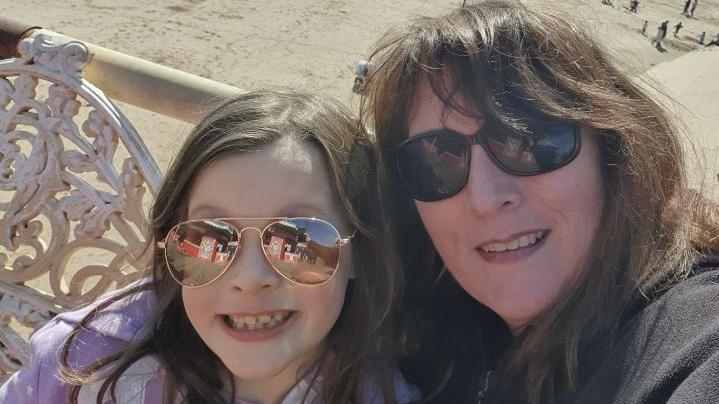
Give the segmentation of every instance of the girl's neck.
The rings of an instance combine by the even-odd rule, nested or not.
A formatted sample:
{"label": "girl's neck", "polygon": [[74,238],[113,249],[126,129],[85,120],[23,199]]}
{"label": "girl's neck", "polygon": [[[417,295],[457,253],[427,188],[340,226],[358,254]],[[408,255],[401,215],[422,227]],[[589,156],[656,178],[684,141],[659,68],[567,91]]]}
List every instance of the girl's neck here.
{"label": "girl's neck", "polygon": [[235,377],[236,399],[264,404],[279,404],[298,383],[300,381],[316,370],[314,365],[320,357],[320,352],[313,351],[295,359],[292,363],[276,375],[264,379],[250,380],[242,379]]}

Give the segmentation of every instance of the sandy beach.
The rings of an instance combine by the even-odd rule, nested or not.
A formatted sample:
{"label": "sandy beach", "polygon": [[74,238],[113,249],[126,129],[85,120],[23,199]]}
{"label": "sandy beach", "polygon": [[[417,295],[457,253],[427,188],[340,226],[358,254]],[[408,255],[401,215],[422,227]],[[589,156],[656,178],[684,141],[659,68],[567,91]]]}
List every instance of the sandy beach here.
{"label": "sandy beach", "polygon": [[[122,3],[112,0],[68,0],[44,5],[31,2],[0,2],[0,13],[14,19],[33,24],[85,41],[245,89],[267,86],[294,86],[318,91],[356,107],[357,98],[351,91],[355,63],[366,56],[373,42],[386,30],[415,16],[436,14],[458,5],[462,1],[378,0],[312,0],[271,2],[254,0],[187,0],[147,2],[132,0]],[[719,34],[719,0],[701,0],[692,18],[681,16],[684,0],[641,0],[637,14],[628,11],[628,0],[605,6],[600,0],[580,0],[570,1],[543,0],[525,2],[562,10],[580,20],[605,46],[633,77],[656,66],[675,59],[699,47],[695,39],[705,30],[707,41]],[[166,168],[182,137],[190,130],[188,124],[121,103],[121,108],[140,133],[162,169]],[[662,52],[651,45],[650,40],[656,33],[658,24],[669,19],[670,30]],[[673,38],[673,26],[681,20],[683,26],[677,38]],[[646,35],[640,32],[644,20],[649,21]]]}

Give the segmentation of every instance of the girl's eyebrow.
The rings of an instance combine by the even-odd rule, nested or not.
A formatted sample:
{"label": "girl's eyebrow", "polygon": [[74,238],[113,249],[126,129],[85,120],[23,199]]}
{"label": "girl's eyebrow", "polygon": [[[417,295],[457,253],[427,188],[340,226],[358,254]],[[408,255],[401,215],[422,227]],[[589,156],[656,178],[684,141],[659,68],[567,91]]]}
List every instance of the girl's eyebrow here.
{"label": "girl's eyebrow", "polygon": [[279,216],[309,216],[327,219],[330,217],[327,212],[319,207],[318,206],[304,203],[295,203],[287,206],[279,211],[284,214]]}
{"label": "girl's eyebrow", "polygon": [[[305,203],[292,203],[278,210],[270,216],[261,216],[264,217],[283,217],[304,216],[328,219],[329,215],[326,211],[318,206]],[[205,218],[216,217],[260,217],[256,213],[248,214],[241,216],[236,216],[236,214],[231,214],[221,207],[210,203],[203,203],[192,208],[188,213],[188,218],[193,217]]]}
{"label": "girl's eyebrow", "polygon": [[[188,217],[199,216],[197,217],[207,218],[211,216],[222,217],[226,217],[228,216],[223,214],[223,209],[215,205],[211,204],[203,204],[205,203],[199,205],[192,208],[188,213]],[[202,213],[205,215],[200,215],[197,213]]]}

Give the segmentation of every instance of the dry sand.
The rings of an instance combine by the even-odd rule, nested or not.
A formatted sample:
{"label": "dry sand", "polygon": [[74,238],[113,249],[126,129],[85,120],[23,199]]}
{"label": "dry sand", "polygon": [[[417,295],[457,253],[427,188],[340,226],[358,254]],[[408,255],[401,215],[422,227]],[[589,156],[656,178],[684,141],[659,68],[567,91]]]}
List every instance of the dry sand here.
{"label": "dry sand", "polygon": [[708,196],[719,202],[719,138],[716,134],[719,130],[719,83],[716,79],[719,68],[719,48],[711,47],[690,52],[670,62],[662,63],[640,76],[639,80],[648,80],[656,86],[650,89],[657,99],[664,104],[682,125],[686,159],[690,170],[689,174],[695,188],[700,189]]}
{"label": "dry sand", "polygon": [[[55,1],[42,5],[38,2],[20,2],[5,0],[0,3],[1,14],[109,48],[246,89],[268,86],[294,86],[315,90],[355,106],[357,102],[351,91],[354,63],[366,55],[374,41],[389,28],[415,15],[436,14],[458,5],[462,1],[380,0],[333,0],[271,1],[245,0],[197,0],[155,1],[75,0]],[[601,4],[601,0],[582,0],[562,1],[545,0],[525,2],[560,9],[580,19],[607,47],[632,75],[637,75],[659,64],[676,58],[696,48],[695,38],[704,30],[709,40],[719,33],[719,0],[700,0],[693,20],[680,15],[684,0],[641,0],[638,14],[627,12],[628,0],[609,6]],[[190,130],[187,124],[130,106],[120,106],[137,128],[163,170],[177,149],[179,140]],[[658,23],[668,19],[671,27],[680,20],[684,26],[677,39],[672,37],[673,27],[665,42],[666,52],[660,52],[649,43],[649,37],[655,35]],[[649,21],[647,36],[641,36],[640,29],[644,18]]]}

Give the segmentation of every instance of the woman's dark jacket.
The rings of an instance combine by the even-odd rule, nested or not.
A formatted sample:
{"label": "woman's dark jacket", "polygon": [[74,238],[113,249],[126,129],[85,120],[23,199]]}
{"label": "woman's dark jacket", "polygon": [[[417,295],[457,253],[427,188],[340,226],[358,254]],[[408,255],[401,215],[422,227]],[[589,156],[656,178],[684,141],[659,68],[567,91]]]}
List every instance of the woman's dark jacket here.
{"label": "woman's dark jacket", "polygon": [[[572,394],[556,397],[556,404],[631,404],[685,403],[698,404],[719,404],[719,262],[714,261],[695,266],[692,276],[668,290],[663,295],[632,310],[625,319],[610,349],[585,349],[581,356],[577,388]],[[465,349],[466,354],[459,358],[454,374],[446,389],[434,397],[431,403],[459,403],[503,404],[520,403],[517,384],[491,373],[487,383],[487,353],[471,347],[444,347],[449,350]],[[477,365],[468,367],[468,355],[475,355]],[[477,345],[487,345],[478,337]]]}

